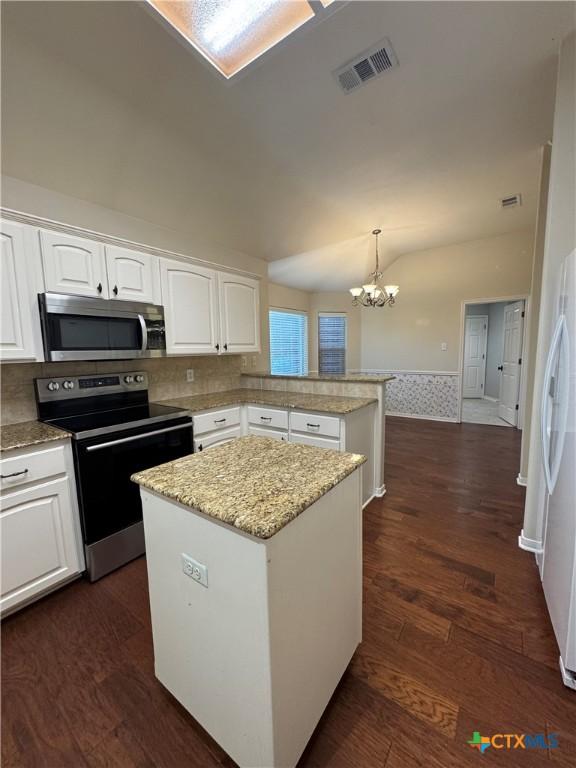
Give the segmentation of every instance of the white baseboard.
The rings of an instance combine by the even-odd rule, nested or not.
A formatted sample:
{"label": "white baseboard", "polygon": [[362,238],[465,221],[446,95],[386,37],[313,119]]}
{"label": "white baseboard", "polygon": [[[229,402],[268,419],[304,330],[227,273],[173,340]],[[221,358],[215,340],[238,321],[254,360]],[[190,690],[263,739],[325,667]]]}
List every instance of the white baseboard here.
{"label": "white baseboard", "polygon": [[382,485],[375,490],[374,496],[379,498],[383,497],[386,493],[386,489],[385,485]]}
{"label": "white baseboard", "polygon": [[484,394],[483,399],[487,400],[491,402],[498,403],[499,401],[499,399],[497,398],[485,395]]}
{"label": "white baseboard", "polygon": [[529,538],[525,536],[523,530],[518,538],[518,545],[521,549],[532,552],[538,555],[543,552],[543,544],[541,540],[537,540]]}
{"label": "white baseboard", "polygon": [[516,479],[517,484],[520,486],[526,487],[527,485],[527,477],[523,476],[520,472]]}
{"label": "white baseboard", "polygon": [[414,414],[390,411],[386,411],[386,416],[390,416],[415,419],[436,421],[452,423],[459,423],[458,418],[454,417],[440,417],[428,415],[418,415]]}

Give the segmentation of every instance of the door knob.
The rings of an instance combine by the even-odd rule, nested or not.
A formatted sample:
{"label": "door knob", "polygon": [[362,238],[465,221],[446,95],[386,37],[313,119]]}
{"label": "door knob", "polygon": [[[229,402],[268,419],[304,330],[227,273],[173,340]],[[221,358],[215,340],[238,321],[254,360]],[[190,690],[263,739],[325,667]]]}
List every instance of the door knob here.
{"label": "door knob", "polygon": [[115,285],[113,289],[113,292],[116,297],[118,294],[118,287]]}
{"label": "door knob", "polygon": [[98,293],[102,293],[102,285],[100,282],[97,286],[97,291]]}

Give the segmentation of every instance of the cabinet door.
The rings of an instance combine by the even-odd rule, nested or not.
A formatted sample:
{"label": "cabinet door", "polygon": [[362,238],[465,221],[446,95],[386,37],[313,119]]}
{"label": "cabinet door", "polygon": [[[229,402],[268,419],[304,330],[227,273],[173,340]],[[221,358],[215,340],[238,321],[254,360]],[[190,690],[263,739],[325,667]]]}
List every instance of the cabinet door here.
{"label": "cabinet door", "polygon": [[32,274],[34,266],[38,272],[38,265],[31,264],[27,249],[35,247],[37,252],[37,243],[28,235],[32,234],[22,225],[16,223],[4,221],[1,227],[0,281],[1,291],[0,324],[0,360],[43,360],[40,335],[37,294],[42,285],[35,285],[36,280]]}
{"label": "cabinet door", "polygon": [[229,429],[219,430],[207,436],[201,436],[194,440],[194,452],[201,452],[228,442],[241,436],[241,430],[239,426]]}
{"label": "cabinet door", "polygon": [[79,237],[43,230],[41,234],[41,247],[47,291],[69,294],[108,298],[108,292],[104,248],[103,244]]}
{"label": "cabinet door", "polygon": [[327,438],[301,434],[291,433],[290,436],[290,442],[322,448],[326,448],[339,451],[340,449],[340,441],[336,439]]}
{"label": "cabinet door", "polygon": [[167,354],[216,354],[220,347],[218,340],[217,273],[212,270],[166,259],[161,259],[161,276],[162,298],[165,309]]}
{"label": "cabinet door", "polygon": [[247,353],[260,351],[259,281],[248,278],[226,273],[219,273],[221,332],[222,351],[230,353]]}
{"label": "cabinet door", "polygon": [[156,256],[114,246],[106,246],[106,259],[109,293],[112,299],[149,303],[160,304],[159,260]]}
{"label": "cabinet door", "polygon": [[62,478],[5,495],[0,501],[0,521],[2,561],[1,569],[2,579],[2,590],[0,606],[3,611],[27,601],[36,595],[79,573],[82,567],[78,549],[68,479]]}

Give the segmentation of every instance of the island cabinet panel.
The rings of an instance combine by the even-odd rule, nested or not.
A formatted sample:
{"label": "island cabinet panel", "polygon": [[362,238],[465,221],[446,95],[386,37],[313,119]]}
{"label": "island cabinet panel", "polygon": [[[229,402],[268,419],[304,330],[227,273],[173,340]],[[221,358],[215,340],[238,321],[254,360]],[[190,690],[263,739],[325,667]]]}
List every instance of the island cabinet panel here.
{"label": "island cabinet panel", "polygon": [[[142,488],[156,677],[242,768],[294,768],[361,639],[362,582],[361,531],[361,468],[357,469],[268,540],[256,538]],[[182,554],[207,567],[207,587],[184,574]]]}

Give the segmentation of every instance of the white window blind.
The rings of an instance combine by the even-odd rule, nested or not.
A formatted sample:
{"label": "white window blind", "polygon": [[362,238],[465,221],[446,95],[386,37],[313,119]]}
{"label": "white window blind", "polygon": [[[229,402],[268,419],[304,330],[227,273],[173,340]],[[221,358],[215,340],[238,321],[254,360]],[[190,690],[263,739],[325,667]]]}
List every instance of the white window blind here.
{"label": "white window blind", "polygon": [[339,313],[320,313],[318,320],[318,333],[319,345],[318,356],[320,373],[329,374],[341,374],[346,372],[346,328],[347,319],[345,314]]}
{"label": "white window blind", "polygon": [[283,375],[303,375],[308,373],[308,336],[307,329],[308,319],[306,314],[283,310],[270,309],[269,315],[271,373]]}

